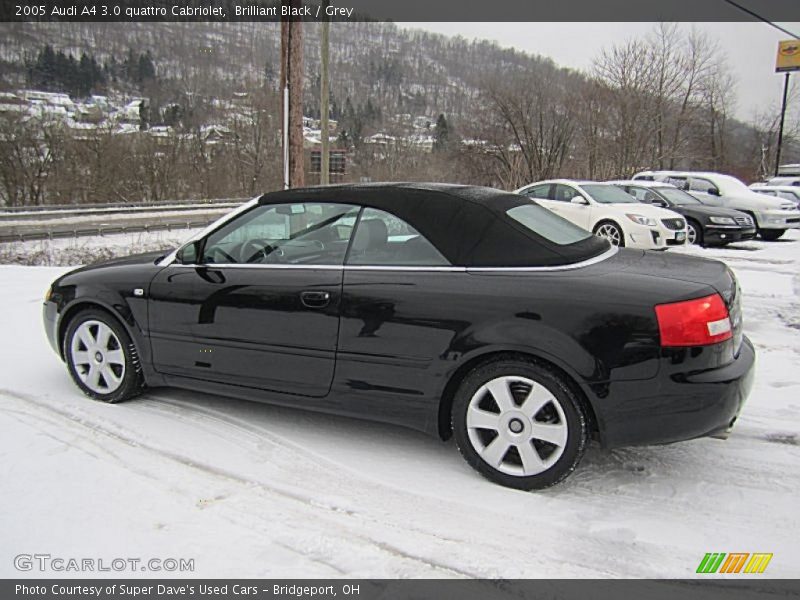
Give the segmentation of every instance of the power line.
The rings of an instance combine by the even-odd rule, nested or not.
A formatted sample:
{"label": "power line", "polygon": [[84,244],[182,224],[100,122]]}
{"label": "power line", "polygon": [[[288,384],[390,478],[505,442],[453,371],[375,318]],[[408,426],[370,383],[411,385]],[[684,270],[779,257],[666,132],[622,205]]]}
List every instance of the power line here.
{"label": "power line", "polygon": [[723,0],[727,3],[761,21],[791,36],[796,39],[800,40],[800,36],[780,26],[750,9],[743,6],[732,0]]}

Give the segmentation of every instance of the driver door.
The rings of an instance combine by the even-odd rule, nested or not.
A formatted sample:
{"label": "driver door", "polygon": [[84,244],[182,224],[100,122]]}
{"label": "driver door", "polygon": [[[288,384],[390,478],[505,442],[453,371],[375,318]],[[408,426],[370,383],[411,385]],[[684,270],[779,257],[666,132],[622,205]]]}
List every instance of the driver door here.
{"label": "driver door", "polygon": [[344,259],[358,210],[356,206],[330,203],[295,203],[279,205],[259,205],[235,218],[195,244],[186,247],[183,258],[166,267],[153,279],[149,294],[149,323],[155,369],[167,374],[318,398],[327,395],[333,378],[338,333]]}
{"label": "driver door", "polygon": [[556,184],[553,186],[552,197],[557,203],[558,208],[557,213],[579,227],[587,230],[591,230],[591,218],[592,208],[588,203],[582,204],[572,203],[572,199],[576,197],[584,197],[579,191],[569,186],[562,184]]}

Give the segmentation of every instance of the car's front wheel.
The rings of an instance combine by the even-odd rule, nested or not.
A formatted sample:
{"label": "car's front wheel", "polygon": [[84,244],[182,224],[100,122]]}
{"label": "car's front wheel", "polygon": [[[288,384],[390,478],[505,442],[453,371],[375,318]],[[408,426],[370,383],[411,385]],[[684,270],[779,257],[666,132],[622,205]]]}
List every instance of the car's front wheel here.
{"label": "car's front wheel", "polygon": [[477,368],[466,377],[460,386],[453,403],[452,424],[455,441],[462,455],[471,466],[488,479],[505,486],[524,490],[541,489],[557,484],[573,471],[584,452],[588,436],[588,423],[578,399],[559,373],[545,365],[525,360],[508,359],[487,363]]}
{"label": "car's front wheel", "polygon": [[96,309],[88,309],[77,314],[68,324],[64,341],[64,353],[70,375],[81,390],[88,396],[97,400],[112,403],[128,399],[138,394],[142,387],[142,377],[134,344],[124,327],[114,318],[104,311]]}
{"label": "car's front wheel", "polygon": [[702,227],[696,222],[692,220],[687,220],[687,240],[689,244],[703,245],[703,234]]}
{"label": "car's front wheel", "polygon": [[774,241],[782,237],[786,230],[784,229],[760,229],[759,231],[760,235],[764,240],[769,241]]}
{"label": "car's front wheel", "polygon": [[607,239],[613,246],[624,247],[625,245],[625,240],[624,233],[620,227],[615,223],[611,221],[602,221],[595,226],[593,233],[598,236]]}

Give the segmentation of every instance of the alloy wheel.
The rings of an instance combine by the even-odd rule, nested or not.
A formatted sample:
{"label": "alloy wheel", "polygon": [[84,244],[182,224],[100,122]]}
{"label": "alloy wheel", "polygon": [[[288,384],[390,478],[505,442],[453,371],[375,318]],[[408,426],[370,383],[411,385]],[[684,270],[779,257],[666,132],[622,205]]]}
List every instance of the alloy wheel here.
{"label": "alloy wheel", "polygon": [[687,225],[687,240],[689,244],[696,244],[698,236],[697,235],[697,231],[693,224],[689,222]]}
{"label": "alloy wheel", "polygon": [[126,370],[125,355],[118,337],[108,325],[98,320],[86,320],[75,331],[71,341],[70,356],[75,372],[82,382],[92,391],[99,394],[109,394],[115,391],[122,385]]}
{"label": "alloy wheel", "polygon": [[617,246],[621,245],[622,238],[620,230],[614,225],[610,223],[605,223],[598,227],[595,233],[600,237],[607,239],[612,245]]}
{"label": "alloy wheel", "polygon": [[568,434],[567,420],[559,401],[547,388],[531,379],[515,376],[502,376],[489,381],[479,388],[469,401],[466,417],[467,432],[471,444],[482,460],[495,469],[508,475],[528,477],[546,471],[561,457],[567,444]]}

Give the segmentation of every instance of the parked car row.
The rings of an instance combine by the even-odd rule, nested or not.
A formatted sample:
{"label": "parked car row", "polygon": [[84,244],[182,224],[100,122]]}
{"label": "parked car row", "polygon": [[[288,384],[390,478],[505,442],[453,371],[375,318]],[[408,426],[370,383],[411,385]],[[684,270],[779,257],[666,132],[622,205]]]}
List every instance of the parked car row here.
{"label": "parked car row", "polygon": [[735,177],[718,173],[669,171],[645,171],[635,175],[633,180],[646,180],[670,183],[686,191],[700,200],[703,204],[737,210],[750,215],[753,219],[759,235],[765,240],[771,241],[780,238],[787,229],[800,228],[800,212],[795,203],[756,192]]}
{"label": "parked car row", "polygon": [[584,229],[609,240],[613,245],[655,250],[663,250],[688,243],[706,246],[723,246],[729,243],[751,239],[759,235],[765,240],[777,240],[789,229],[800,228],[800,186],[763,186],[750,188],[734,177],[717,173],[670,171],[642,171],[631,179],[605,182],[558,179],[536,182],[515,190]]}

